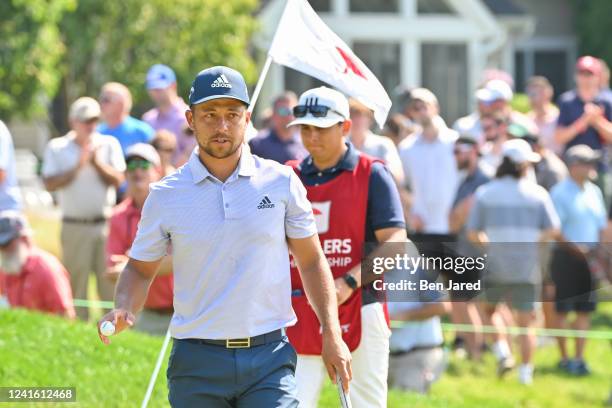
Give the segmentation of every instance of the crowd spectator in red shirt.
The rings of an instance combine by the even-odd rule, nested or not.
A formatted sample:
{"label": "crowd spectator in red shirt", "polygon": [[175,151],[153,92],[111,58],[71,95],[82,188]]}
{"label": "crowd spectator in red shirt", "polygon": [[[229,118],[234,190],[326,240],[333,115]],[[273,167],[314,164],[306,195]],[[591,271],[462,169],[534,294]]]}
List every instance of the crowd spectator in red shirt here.
{"label": "crowd spectator in red shirt", "polygon": [[0,287],[4,292],[10,306],[35,310],[67,317],[71,319],[75,317],[72,294],[68,272],[55,256],[35,246],[31,238],[31,232],[27,222],[23,216],[17,212],[11,211],[5,211],[0,214],[0,251],[2,255],[0,259]]}
{"label": "crowd spectator in red shirt", "polygon": [[[127,172],[126,170],[127,190],[127,198],[114,208],[110,223],[109,237],[106,248],[107,256],[108,274],[111,279],[116,280],[128,261],[128,253],[136,234],[141,215],[141,211],[149,191],[149,184],[159,180],[161,163],[159,155],[150,144],[139,143],[132,146],[126,151]],[[152,283],[143,309],[136,320],[135,329],[151,334],[165,335],[173,313],[173,276],[171,272],[171,257],[166,257],[162,263],[160,271]]]}

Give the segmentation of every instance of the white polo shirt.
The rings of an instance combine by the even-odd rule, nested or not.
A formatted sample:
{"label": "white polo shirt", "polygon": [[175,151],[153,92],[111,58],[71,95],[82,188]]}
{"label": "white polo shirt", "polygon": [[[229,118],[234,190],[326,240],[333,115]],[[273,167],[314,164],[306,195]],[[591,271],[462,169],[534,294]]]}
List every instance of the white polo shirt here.
{"label": "white polo shirt", "polygon": [[404,169],[406,184],[411,190],[413,196],[412,213],[420,217],[425,222],[423,233],[442,234],[447,234],[449,230],[448,219],[458,186],[458,173],[453,152],[455,140],[459,137],[456,132],[445,127],[440,127],[437,139],[428,142],[421,133],[403,140],[399,146],[399,153]]}
{"label": "white polo shirt", "polygon": [[221,339],[251,337],[295,324],[296,318],[291,306],[291,289],[288,248],[286,238],[305,238],[316,234],[316,224],[305,189],[291,168],[253,155],[244,148],[238,167],[224,183],[216,179],[201,162],[196,148],[187,163],[171,175],[152,185],[150,193],[144,205],[136,237],[130,252],[132,258],[143,261],[156,261],[166,254],[168,246],[172,242],[174,281],[174,313],[170,327],[173,338],[192,338]]}
{"label": "white polo shirt", "polygon": [[[114,186],[106,184],[91,163],[87,163],[77,174],[73,180],[58,191],[59,206],[64,217],[85,218],[94,218],[104,216],[109,216],[116,201],[116,191]],[[71,131],[64,136],[52,139],[48,143],[45,150],[42,168],[42,177],[49,177],[62,174],[75,168],[78,164],[81,153],[81,148],[75,141],[75,133]],[[92,148],[96,150],[97,159],[121,172],[125,171],[126,166],[120,144],[115,138],[95,133],[91,135]]]}

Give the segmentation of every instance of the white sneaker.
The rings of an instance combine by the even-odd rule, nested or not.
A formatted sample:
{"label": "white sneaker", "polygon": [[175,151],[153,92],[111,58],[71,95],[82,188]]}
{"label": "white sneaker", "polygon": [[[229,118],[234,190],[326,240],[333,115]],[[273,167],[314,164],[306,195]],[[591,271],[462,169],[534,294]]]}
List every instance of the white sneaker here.
{"label": "white sneaker", "polygon": [[521,364],[518,371],[519,378],[519,382],[524,385],[531,385],[533,382],[533,366],[528,364]]}

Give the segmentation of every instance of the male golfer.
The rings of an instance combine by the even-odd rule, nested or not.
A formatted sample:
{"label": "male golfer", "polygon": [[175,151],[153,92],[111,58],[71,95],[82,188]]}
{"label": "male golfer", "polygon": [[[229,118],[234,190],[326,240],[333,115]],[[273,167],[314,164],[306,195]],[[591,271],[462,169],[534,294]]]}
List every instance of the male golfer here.
{"label": "male golfer", "polygon": [[[174,313],[170,327],[174,342],[167,371],[170,404],[174,407],[297,407],[295,374],[296,356],[284,333],[284,328],[296,323],[290,300],[289,248],[297,262],[308,298],[322,324],[322,354],[329,376],[337,369],[347,389],[351,377],[350,354],[341,337],[333,279],[318,240],[314,218],[304,188],[292,170],[275,162],[258,158],[242,148],[245,131],[250,121],[249,99],[245,82],[240,73],[227,67],[218,66],[201,71],[193,81],[186,118],[199,143],[187,163],[171,175],[152,185],[142,211],[142,216],[127,266],[120,276],[115,294],[115,309],[103,317],[101,321],[114,321],[117,333],[132,325],[136,314],[142,307],[150,284],[170,243],[172,248],[174,277]],[[101,341],[108,343],[109,339],[100,334]]]}
{"label": "male golfer", "polygon": [[[289,125],[299,125],[303,144],[311,155],[300,162],[290,162],[306,187],[308,200],[312,203],[320,239],[335,279],[336,291],[340,305],[339,314],[344,339],[352,353],[354,376],[349,396],[356,408],[386,407],[390,331],[387,325],[384,306],[366,284],[362,291],[360,267],[365,242],[407,242],[404,218],[399,193],[392,175],[382,163],[359,152],[345,138],[351,127],[348,102],[344,95],[325,86],[305,91],[294,110],[295,120]],[[316,407],[325,371],[324,339],[321,335],[320,327],[325,327],[325,323],[317,319],[316,307],[303,294],[309,283],[301,279],[297,269],[292,268],[293,306],[298,316],[298,324],[288,329],[289,338],[299,353],[297,371],[298,395],[301,405],[307,408]]]}

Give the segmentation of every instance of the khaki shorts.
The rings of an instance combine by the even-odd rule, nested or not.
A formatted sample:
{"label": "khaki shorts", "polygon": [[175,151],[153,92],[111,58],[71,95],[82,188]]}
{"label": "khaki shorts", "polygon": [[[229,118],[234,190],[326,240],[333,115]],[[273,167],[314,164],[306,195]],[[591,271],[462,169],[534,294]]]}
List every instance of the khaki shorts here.
{"label": "khaki shorts", "polygon": [[388,381],[389,387],[407,391],[412,391],[422,393],[427,393],[431,385],[440,378],[446,367],[446,356],[443,347],[433,347],[435,348],[409,351],[404,354],[394,356],[390,356]]}

